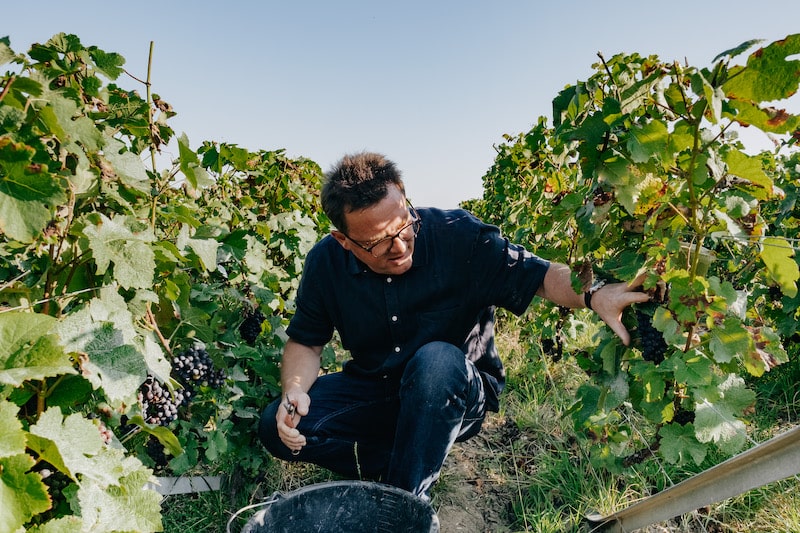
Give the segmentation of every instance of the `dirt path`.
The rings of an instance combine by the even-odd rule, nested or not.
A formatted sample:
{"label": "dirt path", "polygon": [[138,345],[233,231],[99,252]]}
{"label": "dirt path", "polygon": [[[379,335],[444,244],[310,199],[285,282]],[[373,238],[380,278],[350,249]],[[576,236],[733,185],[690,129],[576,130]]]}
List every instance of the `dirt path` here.
{"label": "dirt path", "polygon": [[442,471],[441,477],[434,490],[432,503],[440,521],[441,533],[507,533],[512,531],[515,520],[512,506],[518,492],[513,473],[508,471],[511,448],[509,443],[516,430],[512,422],[493,413],[486,421],[480,434],[464,443],[457,443],[449,455]]}

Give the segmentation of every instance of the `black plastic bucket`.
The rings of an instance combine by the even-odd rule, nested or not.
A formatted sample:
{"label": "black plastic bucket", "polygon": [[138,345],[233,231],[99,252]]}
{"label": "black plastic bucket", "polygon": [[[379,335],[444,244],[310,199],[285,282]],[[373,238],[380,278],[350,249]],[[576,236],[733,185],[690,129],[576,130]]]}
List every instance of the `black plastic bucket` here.
{"label": "black plastic bucket", "polygon": [[335,481],[315,484],[284,494],[276,493],[268,501],[253,507],[262,506],[243,527],[241,533],[426,533],[439,533],[438,518],[429,503],[402,489],[378,483],[357,481]]}

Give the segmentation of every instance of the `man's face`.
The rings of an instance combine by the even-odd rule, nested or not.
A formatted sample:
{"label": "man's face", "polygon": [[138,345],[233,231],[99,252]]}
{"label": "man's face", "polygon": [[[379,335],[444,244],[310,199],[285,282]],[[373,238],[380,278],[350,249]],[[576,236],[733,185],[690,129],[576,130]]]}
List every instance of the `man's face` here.
{"label": "man's face", "polygon": [[[331,233],[343,247],[351,252],[374,272],[389,275],[401,275],[412,267],[415,237],[411,224],[414,220],[404,195],[398,187],[391,185],[385,198],[376,204],[364,209],[350,212],[345,215],[348,230],[346,235],[340,231],[335,230]],[[375,246],[372,252],[365,250]]]}

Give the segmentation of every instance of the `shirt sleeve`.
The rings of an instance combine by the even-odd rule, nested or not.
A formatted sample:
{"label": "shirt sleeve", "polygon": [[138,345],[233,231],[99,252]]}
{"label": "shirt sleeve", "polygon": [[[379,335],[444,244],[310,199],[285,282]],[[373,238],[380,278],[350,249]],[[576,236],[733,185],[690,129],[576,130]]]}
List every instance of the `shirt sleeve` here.
{"label": "shirt sleeve", "polygon": [[476,276],[476,291],[482,293],[488,304],[503,307],[517,315],[524,313],[542,284],[550,263],[527,250],[523,246],[509,242],[507,238],[503,237],[496,226],[481,223],[481,227],[475,240],[471,256],[475,266]]}
{"label": "shirt sleeve", "polygon": [[296,309],[287,329],[287,335],[293,340],[301,344],[309,346],[322,346],[328,343],[332,338],[334,326],[325,301],[325,293],[321,290],[320,283],[325,279],[324,264],[324,256],[322,246],[317,245],[307,256],[295,301]]}

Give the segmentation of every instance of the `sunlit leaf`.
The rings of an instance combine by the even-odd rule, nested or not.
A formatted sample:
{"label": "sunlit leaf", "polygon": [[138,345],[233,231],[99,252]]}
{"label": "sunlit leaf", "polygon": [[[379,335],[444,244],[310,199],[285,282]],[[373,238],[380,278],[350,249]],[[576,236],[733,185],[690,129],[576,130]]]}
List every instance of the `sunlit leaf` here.
{"label": "sunlit leaf", "polygon": [[0,458],[3,458],[24,453],[26,440],[25,432],[23,431],[21,422],[17,419],[19,407],[5,400],[0,400],[0,426],[3,430],[0,434]]}
{"label": "sunlit leaf", "polygon": [[73,362],[60,346],[57,338],[51,332],[56,323],[55,319],[47,315],[18,312],[0,313],[0,383],[17,386],[28,380],[39,380],[53,376],[76,373]]}
{"label": "sunlit leaf", "polygon": [[800,270],[794,258],[794,251],[791,245],[785,238],[778,236],[764,238],[761,244],[760,256],[765,265],[772,280],[779,285],[783,293],[792,298],[797,295],[797,282],[800,277]]}
{"label": "sunlit leaf", "polygon": [[725,91],[730,97],[758,102],[766,102],[784,99],[795,93],[800,83],[800,61],[795,59],[789,61],[787,58],[800,53],[800,34],[795,34],[758,50],[749,56],[745,67],[730,68],[729,78],[723,87]]}
{"label": "sunlit leaf", "polygon": [[104,273],[113,262],[115,278],[123,288],[152,288],[155,266],[155,255],[149,243],[155,240],[150,230],[134,232],[124,225],[126,217],[118,217],[112,220],[101,213],[97,213],[97,223],[85,226],[84,233],[88,239],[97,268],[98,275]]}
{"label": "sunlit leaf", "polygon": [[0,511],[0,531],[7,532],[24,531],[23,525],[29,521],[32,517],[49,509],[51,504],[46,488],[38,474],[30,472],[35,463],[32,457],[26,454],[19,454],[0,458]]}

